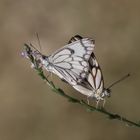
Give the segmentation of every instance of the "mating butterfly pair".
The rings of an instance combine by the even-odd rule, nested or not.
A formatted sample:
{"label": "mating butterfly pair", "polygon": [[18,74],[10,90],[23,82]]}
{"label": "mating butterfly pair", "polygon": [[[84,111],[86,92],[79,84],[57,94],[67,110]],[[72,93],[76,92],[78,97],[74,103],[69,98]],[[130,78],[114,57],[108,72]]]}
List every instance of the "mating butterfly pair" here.
{"label": "mating butterfly pair", "polygon": [[[38,67],[42,67],[48,71],[55,74],[68,83],[74,88],[81,93],[87,96],[88,97],[95,98],[97,102],[98,101],[103,100],[106,96],[109,97],[110,95],[108,90],[104,88],[104,82],[102,72],[100,67],[93,52],[95,46],[95,42],[93,39],[87,38],[82,38],[81,36],[77,35],[73,37],[72,37],[68,44],[63,47],[52,54],[48,56],[46,56],[42,54],[30,44],[30,45],[25,44],[26,49],[25,50],[24,54],[28,59],[28,57],[32,57],[34,58],[30,60],[36,60]],[[32,62],[34,66],[36,64]]]}

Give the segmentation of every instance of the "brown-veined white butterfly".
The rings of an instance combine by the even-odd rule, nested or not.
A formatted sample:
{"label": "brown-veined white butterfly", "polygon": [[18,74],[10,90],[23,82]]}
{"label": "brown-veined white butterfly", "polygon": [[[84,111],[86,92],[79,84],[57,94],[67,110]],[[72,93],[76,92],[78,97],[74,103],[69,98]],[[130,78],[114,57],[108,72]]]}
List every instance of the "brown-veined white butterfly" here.
{"label": "brown-veined white butterfly", "polygon": [[[105,89],[104,85],[104,81],[101,69],[94,54],[94,52],[92,52],[88,62],[89,62],[89,70],[87,75],[84,80],[80,83],[79,83],[73,87],[76,89],[80,92],[88,97],[95,98],[97,101],[104,100],[105,96],[110,97],[110,91],[109,89]],[[84,38],[79,35],[75,35],[75,36],[71,38],[71,40],[67,43],[71,43],[76,41],[79,40],[80,40]]]}
{"label": "brown-veined white butterfly", "polygon": [[48,56],[44,55],[34,48],[32,44],[28,45],[27,44],[25,45],[26,49],[25,50],[24,55],[28,57],[30,52],[30,56],[34,57],[35,60],[37,60],[38,64],[39,65],[48,71],[53,73],[60,77],[62,79],[66,81],[72,86],[74,86],[81,82],[88,74],[89,67],[89,63],[88,62],[92,52],[93,52],[94,46],[94,40],[93,40],[89,38],[84,38],[80,40],[78,40],[76,41],[66,45],[60,49]]}
{"label": "brown-veined white butterfly", "polygon": [[34,65],[38,65],[37,67],[42,67],[48,71],[55,74],[60,77],[63,81],[65,81],[75,88],[78,91],[84,95],[88,97],[95,98],[97,102],[104,99],[107,95],[108,98],[110,95],[110,90],[109,90],[113,85],[129,76],[127,75],[125,76],[121,79],[117,81],[107,88],[104,87],[104,81],[101,69],[99,65],[93,52],[95,45],[95,41],[89,38],[82,38],[81,36],[77,35],[73,37],[72,37],[68,44],[63,47],[52,54],[48,56],[44,55],[37,50],[32,44],[29,45],[25,44],[25,50],[23,53],[24,56],[28,58],[30,57],[30,60],[36,60],[36,63],[32,62],[32,65],[35,67]]}
{"label": "brown-veined white butterfly", "polygon": [[[74,86],[74,88],[80,92],[81,93],[87,96],[88,97],[95,98],[97,102],[97,106],[100,100],[105,101],[105,97],[110,97],[111,87],[123,80],[130,76],[130,74],[128,74],[124,76],[118,80],[114,82],[109,86],[106,89],[104,86],[104,81],[102,72],[99,64],[95,56],[94,52],[92,52],[88,62],[89,62],[89,70],[87,75],[83,81]],[[69,44],[78,40],[80,40],[84,38],[79,35],[74,35],[76,36],[72,37],[68,43]]]}

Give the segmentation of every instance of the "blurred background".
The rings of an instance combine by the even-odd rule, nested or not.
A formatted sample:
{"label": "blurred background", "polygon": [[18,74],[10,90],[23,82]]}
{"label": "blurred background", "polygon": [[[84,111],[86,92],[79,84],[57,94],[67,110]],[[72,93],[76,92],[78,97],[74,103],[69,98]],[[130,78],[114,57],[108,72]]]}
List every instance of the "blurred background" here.
{"label": "blurred background", "polygon": [[[47,55],[66,44],[73,35],[78,34],[86,37],[90,37],[96,40],[95,54],[102,68],[106,86],[128,73],[131,72],[131,77],[112,88],[112,96],[106,102],[105,107],[108,111],[122,115],[131,120],[136,121],[140,121],[140,100],[140,85],[140,7],[140,1],[136,0],[108,0],[104,1],[96,0],[38,0],[0,0],[0,86],[0,140],[74,140],[103,140],[127,140],[135,138],[135,140],[140,140],[140,129],[135,127],[128,127],[123,122],[108,120],[106,116],[96,112],[90,113],[84,108],[79,105],[70,103],[64,98],[54,93],[42,80],[33,69],[30,68],[30,63],[25,59],[21,55],[24,43],[32,42],[38,49],[37,39],[34,32],[38,32],[41,42],[42,48],[42,52]],[[56,76],[52,76],[52,79],[56,85],[62,88],[65,92],[74,97],[83,98],[79,93],[66,84],[60,81]]]}

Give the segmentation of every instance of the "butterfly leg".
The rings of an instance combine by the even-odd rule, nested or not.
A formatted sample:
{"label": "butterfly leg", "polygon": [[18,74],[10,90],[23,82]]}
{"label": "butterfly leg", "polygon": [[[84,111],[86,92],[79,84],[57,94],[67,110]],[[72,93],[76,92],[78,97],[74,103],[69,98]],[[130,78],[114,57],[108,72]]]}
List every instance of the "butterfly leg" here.
{"label": "butterfly leg", "polygon": [[50,75],[52,81],[52,72],[50,72]]}
{"label": "butterfly leg", "polygon": [[87,96],[87,100],[88,106],[90,103],[89,98],[91,97],[89,96]]}
{"label": "butterfly leg", "polygon": [[103,99],[103,106],[102,107],[104,108],[106,101],[107,100]]}
{"label": "butterfly leg", "polygon": [[98,108],[100,100],[96,100],[96,108]]}
{"label": "butterfly leg", "polygon": [[68,84],[68,83],[65,79],[61,78],[62,81]]}
{"label": "butterfly leg", "polygon": [[52,78],[52,74],[53,73],[49,72],[48,73],[46,76],[47,80],[51,75]]}
{"label": "butterfly leg", "polygon": [[[45,74],[46,79],[49,81],[48,79],[50,75],[50,74],[49,72],[46,76]],[[44,80],[44,83],[46,83],[46,80]]]}

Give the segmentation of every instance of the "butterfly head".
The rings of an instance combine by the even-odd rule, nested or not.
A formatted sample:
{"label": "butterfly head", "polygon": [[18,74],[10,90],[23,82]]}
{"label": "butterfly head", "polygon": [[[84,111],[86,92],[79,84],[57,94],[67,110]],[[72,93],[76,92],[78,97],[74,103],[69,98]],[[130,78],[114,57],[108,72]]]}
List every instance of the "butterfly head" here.
{"label": "butterfly head", "polygon": [[42,65],[42,60],[46,59],[46,56],[42,55],[36,48],[34,48],[32,44],[28,45],[29,44],[24,44],[25,49],[24,50],[22,53],[22,56],[28,59],[30,59],[31,63],[31,67],[34,68],[40,68],[44,65]]}
{"label": "butterfly head", "polygon": [[110,89],[104,89],[102,92],[97,90],[96,89],[96,93],[95,91],[92,97],[96,99],[96,101],[101,101],[102,100],[103,101],[106,97],[110,97],[110,91],[111,93]]}
{"label": "butterfly head", "polygon": [[101,95],[102,98],[109,97],[110,97],[111,90],[109,89],[104,89]]}
{"label": "butterfly head", "polygon": [[46,67],[46,69],[49,64],[49,61],[48,56],[42,55],[41,57],[41,61],[42,65]]}

